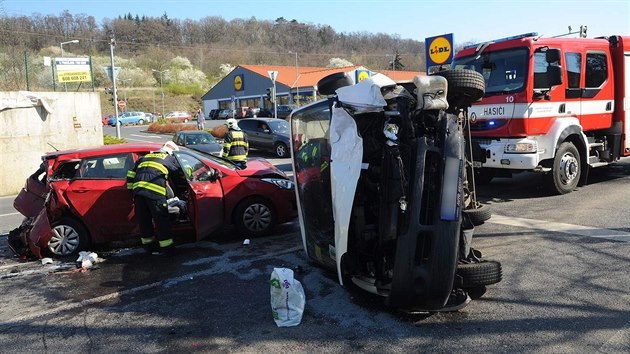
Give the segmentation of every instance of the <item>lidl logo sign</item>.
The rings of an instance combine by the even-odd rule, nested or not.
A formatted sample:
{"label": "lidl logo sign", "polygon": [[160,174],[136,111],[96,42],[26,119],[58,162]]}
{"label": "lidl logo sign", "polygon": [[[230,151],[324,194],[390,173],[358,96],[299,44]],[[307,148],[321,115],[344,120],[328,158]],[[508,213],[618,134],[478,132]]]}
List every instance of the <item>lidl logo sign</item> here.
{"label": "lidl logo sign", "polygon": [[236,75],[234,78],[234,87],[235,91],[242,91],[243,89],[243,75]]}
{"label": "lidl logo sign", "polygon": [[361,82],[371,77],[371,72],[368,70],[356,70],[356,74],[355,81],[357,83]]}
{"label": "lidl logo sign", "polygon": [[430,66],[449,64],[453,61],[453,33],[427,38],[425,40],[425,45],[427,69],[427,73]]}

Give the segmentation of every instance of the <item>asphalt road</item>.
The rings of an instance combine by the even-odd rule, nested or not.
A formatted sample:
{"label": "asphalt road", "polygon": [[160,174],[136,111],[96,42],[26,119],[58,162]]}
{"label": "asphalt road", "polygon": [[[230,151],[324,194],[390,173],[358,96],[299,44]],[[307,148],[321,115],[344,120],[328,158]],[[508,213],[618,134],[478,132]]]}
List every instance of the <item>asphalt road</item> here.
{"label": "asphalt road", "polygon": [[[279,352],[330,353],[363,352],[393,353],[430,352],[625,353],[630,352],[630,273],[626,268],[630,261],[630,212],[627,206],[630,199],[630,163],[592,171],[590,183],[567,195],[551,196],[543,189],[541,175],[525,173],[510,179],[500,178],[478,189],[478,198],[493,209],[493,218],[475,229],[474,247],[482,251],[485,257],[500,261],[503,267],[503,281],[488,287],[485,294],[476,294],[468,306],[457,312],[426,315],[411,315],[385,307],[380,299],[337,284],[336,276],[310,264],[303,251],[297,222],[281,225],[272,236],[254,239],[247,246],[228,228],[204,241],[180,246],[180,253],[172,259],[145,256],[137,247],[97,251],[104,260],[96,269],[82,273],[72,272],[74,263],[60,261],[43,266],[37,262],[19,263],[7,252],[5,235],[0,237],[0,290],[4,295],[0,315],[0,352],[184,352]],[[290,328],[277,328],[272,318],[269,301],[269,277],[274,267],[300,268],[295,275],[306,291],[306,308],[300,325]],[[7,201],[0,199],[0,209]]]}

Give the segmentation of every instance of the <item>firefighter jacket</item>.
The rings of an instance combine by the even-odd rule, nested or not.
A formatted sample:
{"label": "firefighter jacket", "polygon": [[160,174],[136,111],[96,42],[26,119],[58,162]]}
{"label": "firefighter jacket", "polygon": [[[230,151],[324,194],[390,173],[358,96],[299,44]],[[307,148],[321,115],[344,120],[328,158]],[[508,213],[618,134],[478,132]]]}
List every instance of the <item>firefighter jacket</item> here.
{"label": "firefighter jacket", "polygon": [[164,152],[152,152],[138,159],[133,169],[127,172],[127,188],[132,190],[134,196],[143,196],[148,198],[157,200],[166,198],[166,183],[169,173],[174,173],[180,169],[179,163],[177,162],[176,158]]}
{"label": "firefighter jacket", "polygon": [[230,161],[241,162],[245,162],[247,157],[249,147],[248,142],[247,135],[243,131],[230,129],[224,138],[223,149],[222,157],[229,159]]}

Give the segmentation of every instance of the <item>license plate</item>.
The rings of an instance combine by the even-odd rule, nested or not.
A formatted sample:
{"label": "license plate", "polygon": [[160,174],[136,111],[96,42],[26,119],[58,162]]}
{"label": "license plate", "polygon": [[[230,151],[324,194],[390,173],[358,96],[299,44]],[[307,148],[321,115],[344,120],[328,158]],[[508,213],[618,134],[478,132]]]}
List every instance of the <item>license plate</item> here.
{"label": "license plate", "polygon": [[478,161],[473,161],[473,167],[477,168],[481,168],[482,167],[482,163]]}

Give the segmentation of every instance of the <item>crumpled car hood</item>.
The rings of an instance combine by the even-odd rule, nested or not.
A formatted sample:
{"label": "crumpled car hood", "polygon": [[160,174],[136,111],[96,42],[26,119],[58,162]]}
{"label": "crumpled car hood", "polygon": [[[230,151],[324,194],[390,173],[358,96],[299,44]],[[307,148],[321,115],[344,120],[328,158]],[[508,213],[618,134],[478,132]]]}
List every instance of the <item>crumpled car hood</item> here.
{"label": "crumpled car hood", "polygon": [[260,177],[275,174],[282,176],[286,178],[286,174],[281,170],[276,167],[265,159],[261,158],[256,158],[252,159],[247,159],[247,168],[242,170],[237,170],[238,175],[243,177],[260,176]]}

